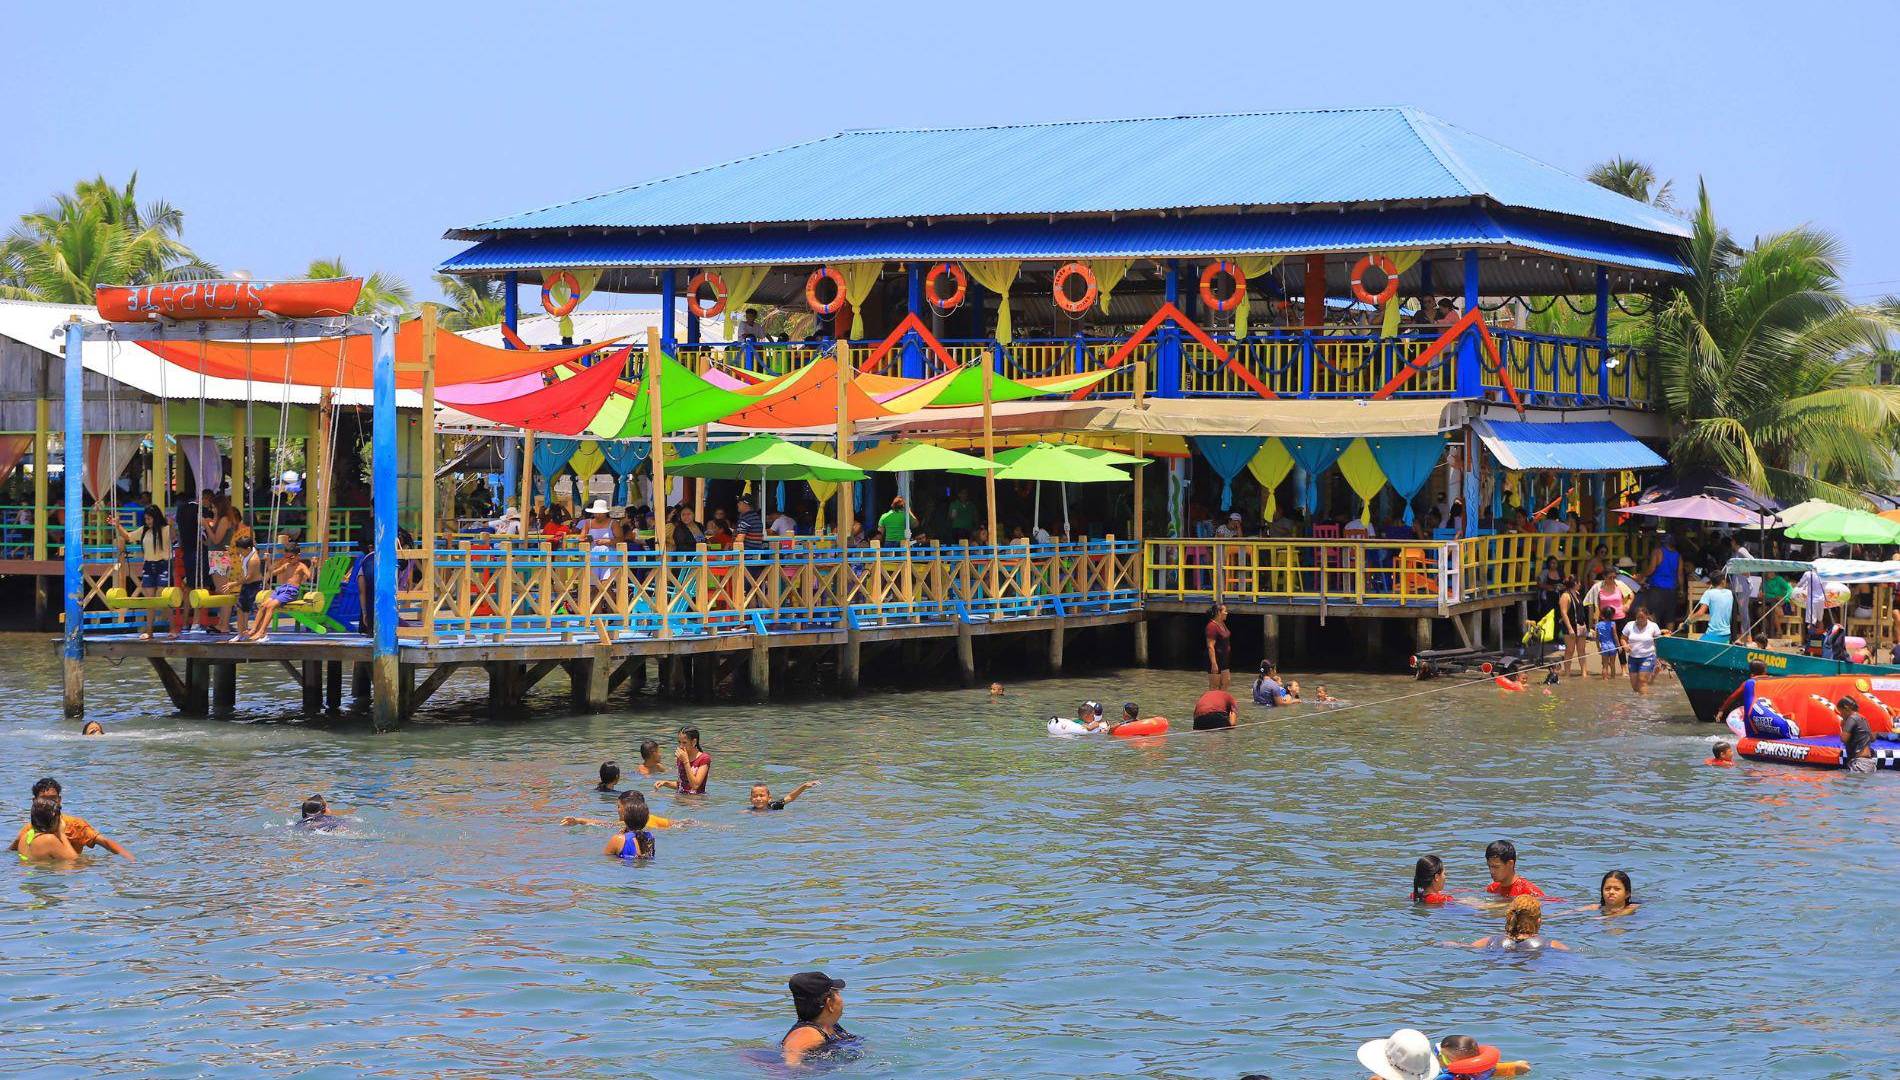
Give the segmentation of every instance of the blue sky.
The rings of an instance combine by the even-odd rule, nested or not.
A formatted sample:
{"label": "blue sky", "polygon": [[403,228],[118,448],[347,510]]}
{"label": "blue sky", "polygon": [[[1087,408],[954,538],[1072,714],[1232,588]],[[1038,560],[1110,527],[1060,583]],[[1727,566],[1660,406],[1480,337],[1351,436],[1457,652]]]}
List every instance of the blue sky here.
{"label": "blue sky", "polygon": [[1857,298],[1900,292],[1900,122],[1891,74],[1900,4],[1826,4],[1824,18],[1784,4],[1243,4],[759,3],[687,4],[359,3],[331,0],[313,20],[305,4],[173,5],[157,12],[88,3],[10,5],[0,50],[6,154],[0,173],[0,215],[9,221],[84,176],[140,174],[140,189],[187,211],[187,240],[222,267],[270,277],[297,273],[311,257],[340,254],[354,271],[392,270],[430,298],[433,266],[462,245],[440,239],[444,229],[849,128],[940,125],[1409,103],[1576,173],[1615,153],[1646,158],[1690,201],[1698,175],[1708,180],[1720,218],[1742,238],[1807,222],[1835,231],[1849,250],[1845,279]]}

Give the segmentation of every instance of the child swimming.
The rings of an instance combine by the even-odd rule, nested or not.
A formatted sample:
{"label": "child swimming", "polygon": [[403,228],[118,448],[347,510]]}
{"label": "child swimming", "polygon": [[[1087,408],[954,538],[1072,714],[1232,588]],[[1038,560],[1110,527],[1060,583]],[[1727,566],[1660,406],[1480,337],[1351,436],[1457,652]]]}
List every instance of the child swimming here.
{"label": "child swimming", "polygon": [[1468,943],[1448,941],[1449,945],[1485,949],[1495,948],[1505,951],[1536,952],[1548,947],[1555,950],[1568,951],[1567,944],[1541,936],[1542,902],[1536,895],[1516,895],[1506,912],[1504,934],[1484,937]]}
{"label": "child swimming", "polygon": [[1475,1038],[1464,1035],[1451,1035],[1440,1041],[1438,1049],[1439,1059],[1448,1074],[1454,1077],[1468,1077],[1484,1080],[1491,1077],[1515,1077],[1531,1071],[1530,1062],[1523,1060],[1501,1061],[1497,1047],[1479,1043]]}
{"label": "child swimming", "polygon": [[650,814],[644,800],[622,799],[619,805],[623,830],[607,841],[603,853],[608,856],[628,861],[645,860],[655,858],[656,847],[653,835],[648,830]]}
{"label": "child swimming", "polygon": [[1412,902],[1430,905],[1442,905],[1452,902],[1452,897],[1444,891],[1446,876],[1442,859],[1434,855],[1426,855],[1418,859],[1415,868],[1411,896]]}
{"label": "child swimming", "polygon": [[1640,905],[1633,899],[1633,888],[1629,875],[1621,870],[1611,870],[1603,875],[1599,888],[1599,902],[1584,909],[1599,911],[1604,917],[1617,917],[1635,912]]}
{"label": "child swimming", "polygon": [[[620,825],[620,820],[606,821],[575,816],[568,816],[560,819],[559,825],[566,826],[616,827]],[[620,792],[616,805],[624,808],[629,802],[636,802],[643,807],[647,805],[644,794],[635,790]],[[648,829],[666,829],[674,826],[674,820],[663,816],[649,814]]]}
{"label": "child swimming", "polygon": [[1713,767],[1734,767],[1734,745],[1725,741],[1719,741],[1713,744],[1710,757],[1703,764]]}

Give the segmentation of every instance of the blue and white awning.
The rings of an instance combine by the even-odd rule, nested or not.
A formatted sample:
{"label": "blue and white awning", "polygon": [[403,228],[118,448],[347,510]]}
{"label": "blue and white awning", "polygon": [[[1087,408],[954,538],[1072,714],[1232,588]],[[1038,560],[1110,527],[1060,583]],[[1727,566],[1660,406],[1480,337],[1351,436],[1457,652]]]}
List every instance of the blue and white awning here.
{"label": "blue and white awning", "polygon": [[1900,561],[1871,561],[1822,558],[1809,561],[1739,558],[1729,560],[1723,572],[1730,575],[1774,573],[1800,574],[1812,571],[1821,581],[1845,584],[1883,584],[1900,583]]}
{"label": "blue and white awning", "polygon": [[1601,472],[1665,468],[1667,461],[1612,421],[1565,423],[1479,419],[1472,420],[1472,429],[1504,468],[1515,471]]}

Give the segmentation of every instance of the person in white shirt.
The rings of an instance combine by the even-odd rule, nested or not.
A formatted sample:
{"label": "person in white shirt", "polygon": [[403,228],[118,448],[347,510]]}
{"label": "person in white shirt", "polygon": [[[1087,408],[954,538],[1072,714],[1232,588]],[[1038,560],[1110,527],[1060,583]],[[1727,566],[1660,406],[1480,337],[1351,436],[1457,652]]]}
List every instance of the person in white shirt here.
{"label": "person in white shirt", "polygon": [[1237,512],[1229,514],[1228,519],[1215,529],[1214,536],[1219,539],[1237,539],[1244,536],[1243,516]]}
{"label": "person in white shirt", "polygon": [[1536,527],[1537,532],[1545,534],[1559,534],[1571,532],[1571,527],[1563,518],[1561,512],[1555,512],[1538,523]]}
{"label": "person in white shirt", "polygon": [[1054,538],[1041,523],[1036,523],[1030,537],[1034,545],[1048,545],[1054,543]]}
{"label": "person in white shirt", "polygon": [[797,532],[796,521],[781,507],[772,520],[767,530],[770,535],[777,536],[795,536]]}
{"label": "person in white shirt", "polygon": [[1647,607],[1642,605],[1636,609],[1635,617],[1623,627],[1621,636],[1627,648],[1631,686],[1635,693],[1644,694],[1653,682],[1658,661],[1655,640],[1665,633],[1653,620]]}

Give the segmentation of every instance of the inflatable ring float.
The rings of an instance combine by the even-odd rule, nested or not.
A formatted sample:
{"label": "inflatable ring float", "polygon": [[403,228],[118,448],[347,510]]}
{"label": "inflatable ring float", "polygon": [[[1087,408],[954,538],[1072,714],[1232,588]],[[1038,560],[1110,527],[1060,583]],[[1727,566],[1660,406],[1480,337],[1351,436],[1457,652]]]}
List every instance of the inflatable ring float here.
{"label": "inflatable ring float", "polygon": [[[557,317],[565,317],[574,311],[581,299],[581,290],[577,277],[570,271],[560,270],[545,278],[541,290],[541,299],[545,312]],[[564,285],[567,291],[567,298],[563,303],[557,304],[553,301],[552,288],[557,284]]]}
{"label": "inflatable ring float", "polygon": [[[1365,304],[1376,307],[1386,303],[1397,295],[1399,284],[1399,274],[1393,261],[1384,255],[1375,253],[1364,256],[1353,266],[1350,278],[1350,287],[1355,298]],[[1363,278],[1368,267],[1376,267],[1384,273],[1386,281],[1381,291],[1375,295],[1368,292],[1363,285]]]}
{"label": "inflatable ring float", "polygon": [[[721,276],[714,272],[701,270],[689,280],[687,287],[687,305],[690,312],[699,318],[707,318],[721,314],[727,308],[728,292],[726,284]],[[700,304],[699,291],[702,286],[710,286],[713,292],[714,301],[710,306],[702,308]]]}
{"label": "inflatable ring float", "polygon": [[1065,737],[1094,735],[1107,733],[1107,727],[1105,726],[1091,730],[1081,723],[1073,719],[1058,717],[1049,719],[1047,726],[1048,734],[1052,736]]}
{"label": "inflatable ring float", "polygon": [[[1067,313],[1078,316],[1086,313],[1094,304],[1098,296],[1097,281],[1092,271],[1081,262],[1069,262],[1056,270],[1053,281],[1053,298],[1056,305]],[[1084,290],[1080,298],[1071,298],[1066,287],[1068,280],[1078,275],[1084,283]]]}
{"label": "inflatable ring float", "polygon": [[[1209,309],[1223,313],[1234,309],[1245,294],[1247,279],[1233,262],[1223,259],[1210,264],[1201,273],[1199,283],[1200,298]],[[1224,301],[1216,297],[1213,287],[1215,279],[1223,273],[1232,279],[1233,288]]]}
{"label": "inflatable ring float", "polygon": [[1167,735],[1169,728],[1169,721],[1163,717],[1155,716],[1115,725],[1111,733],[1114,737],[1125,738],[1158,736]]}
{"label": "inflatable ring float", "polygon": [[[962,306],[967,294],[967,275],[959,265],[947,262],[940,262],[931,268],[924,279],[924,294],[931,307],[941,314],[947,314]],[[937,284],[946,273],[950,276],[955,286],[954,291],[947,297],[941,296]]]}
{"label": "inflatable ring float", "polygon": [[[845,302],[845,283],[840,273],[828,267],[822,267],[809,274],[806,284],[805,294],[809,307],[818,315],[830,315],[838,312]],[[820,281],[829,280],[834,288],[834,295],[828,303],[821,303],[818,297],[818,288]]]}

